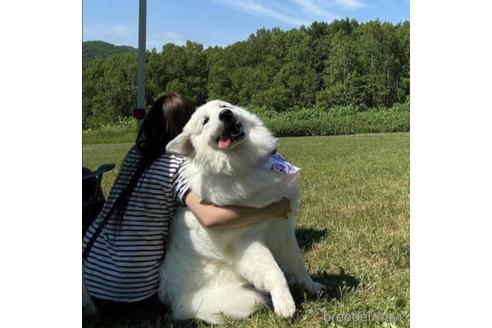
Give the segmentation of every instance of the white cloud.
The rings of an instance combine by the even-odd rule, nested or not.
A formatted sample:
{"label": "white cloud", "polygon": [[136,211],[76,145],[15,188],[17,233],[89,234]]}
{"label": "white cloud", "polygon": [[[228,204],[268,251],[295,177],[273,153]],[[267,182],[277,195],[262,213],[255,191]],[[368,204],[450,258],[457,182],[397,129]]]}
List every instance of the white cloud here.
{"label": "white cloud", "polygon": [[296,26],[305,25],[309,25],[311,21],[309,20],[293,16],[279,11],[270,7],[267,7],[259,1],[255,0],[210,0],[214,3],[217,3],[231,7],[242,12],[243,12],[259,16],[271,17],[281,21],[289,23]]}
{"label": "white cloud", "polygon": [[165,31],[163,32],[154,32],[147,36],[147,49],[157,48],[155,49],[159,51],[162,49],[162,46],[168,43],[173,43],[177,45],[183,45],[186,41],[184,37],[174,32]]}
{"label": "white cloud", "polygon": [[335,0],[335,3],[340,6],[347,9],[359,9],[365,7],[366,7],[366,5],[363,1],[357,0]]}
{"label": "white cloud", "polygon": [[295,3],[301,7],[304,13],[310,14],[330,20],[334,19],[339,16],[332,11],[334,10],[341,10],[343,9],[354,10],[362,8],[367,6],[360,0],[290,0]]}
{"label": "white cloud", "polygon": [[319,17],[322,17],[330,21],[336,18],[338,16],[333,13],[325,8],[323,8],[325,3],[314,0],[315,1],[309,0],[290,0],[292,1],[301,7],[304,13],[308,14],[312,14]]}
{"label": "white cloud", "polygon": [[[138,47],[138,26],[130,26],[119,24],[115,24],[111,25],[103,25],[83,26],[83,41],[94,40],[98,40],[108,42],[117,45],[127,45],[135,47]],[[183,45],[186,41],[184,37],[174,32],[166,31],[153,32],[149,33],[149,29],[147,27],[146,48],[149,49],[155,48],[159,51],[163,45],[167,43],[173,43],[179,45]]]}
{"label": "white cloud", "polygon": [[347,10],[357,10],[366,7],[365,0],[292,0],[288,1],[244,0],[209,0],[213,3],[223,5],[245,13],[259,16],[270,17],[297,26],[304,25],[309,26],[312,21],[321,19],[327,21],[331,21],[340,17],[339,12]]}
{"label": "white cloud", "polygon": [[121,24],[115,24],[111,25],[103,25],[83,26],[83,40],[100,40],[112,43],[118,45],[127,45],[136,46],[138,41],[138,32],[137,27],[130,26]]}

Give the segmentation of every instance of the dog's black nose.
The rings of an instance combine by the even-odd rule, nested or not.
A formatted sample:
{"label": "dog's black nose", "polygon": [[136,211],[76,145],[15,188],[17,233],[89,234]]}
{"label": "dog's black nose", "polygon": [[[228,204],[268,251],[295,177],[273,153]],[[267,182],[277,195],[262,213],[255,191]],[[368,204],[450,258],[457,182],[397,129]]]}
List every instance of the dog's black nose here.
{"label": "dog's black nose", "polygon": [[232,111],[229,109],[224,109],[220,112],[219,117],[219,119],[222,121],[226,122],[230,122],[234,120],[234,116]]}

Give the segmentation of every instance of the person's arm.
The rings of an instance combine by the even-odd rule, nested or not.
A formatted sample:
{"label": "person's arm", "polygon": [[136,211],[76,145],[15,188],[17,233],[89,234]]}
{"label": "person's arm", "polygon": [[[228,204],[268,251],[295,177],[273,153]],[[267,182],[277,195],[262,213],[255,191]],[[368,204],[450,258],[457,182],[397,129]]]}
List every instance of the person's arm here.
{"label": "person's arm", "polygon": [[291,210],[290,205],[290,200],[284,198],[277,202],[272,203],[262,208],[255,208],[239,206],[217,206],[213,204],[204,203],[197,195],[190,191],[185,195],[183,200],[186,205],[193,213],[202,225],[208,228],[233,228],[240,227],[254,223],[267,218],[280,218],[278,217],[288,218],[288,214]]}

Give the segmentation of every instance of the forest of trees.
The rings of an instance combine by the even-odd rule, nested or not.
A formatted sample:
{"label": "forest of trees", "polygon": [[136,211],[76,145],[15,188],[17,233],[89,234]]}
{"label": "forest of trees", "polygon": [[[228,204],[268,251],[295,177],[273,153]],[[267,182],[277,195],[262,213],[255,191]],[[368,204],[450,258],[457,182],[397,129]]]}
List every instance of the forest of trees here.
{"label": "forest of trees", "polygon": [[136,54],[139,50],[130,46],[117,46],[106,42],[100,41],[87,41],[82,43],[82,55],[83,53],[82,63],[83,69],[92,61],[98,59],[102,60],[114,55],[123,54],[127,54],[131,53]]}
{"label": "forest of trees", "polygon": [[[346,19],[330,23],[314,22],[311,26],[285,31],[275,28],[270,30],[261,29],[247,39],[225,47],[205,47],[198,43],[188,41],[185,45],[165,44],[160,52],[154,49],[147,52],[146,73],[146,101],[149,106],[158,95],[172,91],[183,94],[199,105],[210,99],[221,99],[247,107],[252,110],[282,112],[309,108],[327,111],[338,106],[353,105],[359,112],[372,108],[386,108],[408,100],[410,92],[410,23],[406,21],[398,24],[384,23],[377,21],[362,23]],[[93,59],[83,67],[83,128],[107,124],[129,116],[136,102],[137,57],[136,52],[131,51],[101,59]]]}

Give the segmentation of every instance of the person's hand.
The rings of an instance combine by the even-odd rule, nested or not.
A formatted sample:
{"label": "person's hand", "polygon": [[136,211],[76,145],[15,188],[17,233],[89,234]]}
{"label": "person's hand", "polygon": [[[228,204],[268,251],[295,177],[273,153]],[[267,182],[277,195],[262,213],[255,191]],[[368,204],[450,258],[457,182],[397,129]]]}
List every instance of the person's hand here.
{"label": "person's hand", "polygon": [[291,204],[290,199],[284,197],[279,201],[272,203],[268,206],[271,214],[275,217],[281,217],[288,220],[288,216],[291,211]]}

